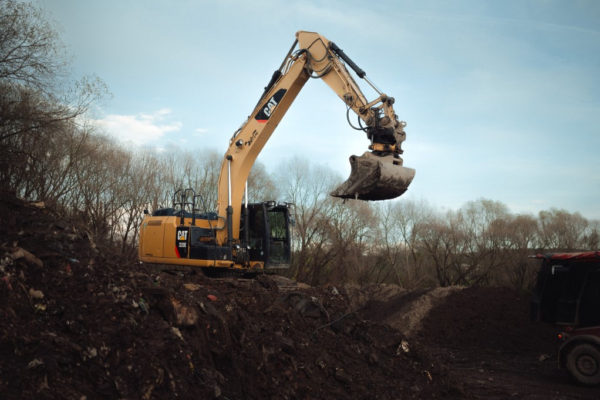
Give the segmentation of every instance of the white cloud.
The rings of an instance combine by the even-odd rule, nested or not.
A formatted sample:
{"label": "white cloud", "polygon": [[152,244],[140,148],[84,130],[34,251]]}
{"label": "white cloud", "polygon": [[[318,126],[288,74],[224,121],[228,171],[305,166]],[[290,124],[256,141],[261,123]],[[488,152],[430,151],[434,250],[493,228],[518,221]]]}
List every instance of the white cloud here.
{"label": "white cloud", "polygon": [[208,129],[204,128],[198,128],[194,130],[195,136],[200,136],[208,132]]}
{"label": "white cloud", "polygon": [[124,142],[131,142],[137,145],[142,145],[154,142],[162,138],[165,133],[178,131],[182,128],[182,123],[178,121],[167,121],[172,110],[164,108],[151,113],[141,113],[134,115],[125,115],[111,114],[99,120],[95,120],[96,125],[109,134]]}

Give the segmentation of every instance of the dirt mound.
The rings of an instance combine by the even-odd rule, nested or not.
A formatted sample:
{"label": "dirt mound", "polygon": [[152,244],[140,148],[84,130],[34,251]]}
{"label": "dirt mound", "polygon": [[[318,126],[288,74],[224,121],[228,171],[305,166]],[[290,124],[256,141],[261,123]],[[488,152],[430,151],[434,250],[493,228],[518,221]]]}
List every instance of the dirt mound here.
{"label": "dirt mound", "polygon": [[422,321],[422,326],[415,339],[428,351],[431,357],[447,366],[452,376],[464,383],[473,397],[484,399],[504,399],[511,398],[544,400],[549,399],[579,399],[594,400],[600,398],[600,388],[579,387],[569,380],[567,372],[558,368],[556,355],[558,347],[556,340],[557,327],[531,322],[529,318],[529,295],[507,288],[473,287],[453,292],[435,306]]}
{"label": "dirt mound", "polygon": [[393,284],[379,283],[381,284],[371,284],[360,286],[356,284],[345,284],[342,289],[349,299],[349,305],[351,309],[356,310],[362,309],[368,306],[369,303],[378,302],[381,304],[386,303],[392,299],[407,293],[407,290],[397,285]]}
{"label": "dirt mound", "polygon": [[379,300],[375,299],[368,302],[360,311],[362,316],[372,321],[385,323],[400,331],[405,335],[410,337],[420,330],[422,325],[422,320],[427,317],[431,309],[438,304],[442,302],[445,297],[454,292],[461,289],[461,287],[447,287],[424,290],[420,290],[409,292],[403,292],[388,299]]}
{"label": "dirt mound", "polygon": [[451,294],[435,307],[431,311],[422,322],[422,328],[419,333],[421,338],[428,343],[452,348],[456,348],[500,351],[505,353],[518,354],[525,350],[541,354],[551,352],[556,346],[554,333],[555,329],[546,325],[530,321],[529,310],[530,295],[507,288],[497,287],[471,287]]}
{"label": "dirt mound", "polygon": [[275,280],[265,276],[254,279],[209,279],[201,274],[152,272],[140,265],[122,265],[112,248],[94,242],[84,229],[60,218],[41,204],[29,204],[3,194],[0,204],[0,215],[3,225],[0,237],[0,397],[4,399],[88,399],[103,398],[158,399],[172,398],[191,399],[217,398],[230,399],[304,399],[356,398],[374,399],[463,397],[464,393],[439,363],[433,361],[415,345],[408,350],[403,346],[404,336],[388,326],[364,321],[354,311],[344,289],[298,287],[285,280]]}
{"label": "dirt mound", "polygon": [[441,288],[408,292],[399,292],[388,298],[384,296],[367,301],[359,311],[361,317],[375,322],[390,324],[408,336],[406,346],[414,346],[427,353],[427,357],[446,367],[451,378],[463,384],[465,397],[479,399],[501,399],[514,398],[535,400],[560,399],[598,399],[600,389],[576,386],[569,379],[566,371],[559,369],[556,360],[557,344],[555,340],[557,329],[551,326],[531,322],[529,318],[529,295],[506,288],[494,287]]}

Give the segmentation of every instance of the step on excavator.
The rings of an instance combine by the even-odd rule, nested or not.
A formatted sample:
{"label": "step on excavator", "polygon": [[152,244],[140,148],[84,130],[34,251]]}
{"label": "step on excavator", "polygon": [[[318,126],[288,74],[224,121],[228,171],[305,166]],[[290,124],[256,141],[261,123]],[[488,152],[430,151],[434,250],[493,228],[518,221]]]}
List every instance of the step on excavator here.
{"label": "step on excavator", "polygon": [[[330,194],[334,197],[369,201],[392,199],[401,195],[408,189],[416,170],[403,166],[401,143],[405,140],[404,122],[399,120],[393,109],[394,98],[383,93],[366,77],[366,73],[360,68],[333,42],[314,32],[298,31],[295,41],[279,68],[275,71],[250,116],[232,136],[222,162],[219,176],[217,209],[215,213],[200,212],[196,206],[198,197],[192,189],[179,190],[173,195],[173,207],[155,210],[152,214],[146,213],[140,229],[139,246],[139,258],[143,263],[177,265],[181,266],[249,271],[289,268],[291,251],[290,238],[290,204],[269,201],[247,204],[247,178],[258,155],[306,82],[311,78],[323,80],[346,105],[348,121],[353,128],[364,131],[370,141],[369,150],[360,156],[352,155],[350,159],[351,169],[350,177]],[[369,102],[349,72],[347,67],[371,86],[379,96]],[[351,124],[350,111],[357,115],[357,123]]]}

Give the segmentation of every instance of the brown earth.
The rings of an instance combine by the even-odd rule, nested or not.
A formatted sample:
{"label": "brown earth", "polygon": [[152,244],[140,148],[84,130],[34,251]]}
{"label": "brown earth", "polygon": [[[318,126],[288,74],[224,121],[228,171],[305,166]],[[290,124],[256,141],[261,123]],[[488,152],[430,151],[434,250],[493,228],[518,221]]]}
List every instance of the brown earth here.
{"label": "brown earth", "polygon": [[2,399],[317,399],[477,399],[498,398],[555,399],[598,399],[598,390],[571,385],[565,372],[556,368],[552,328],[527,322],[528,297],[502,288],[441,289],[410,293],[393,286],[311,288],[280,277],[260,276],[254,279],[213,279],[198,273],[155,272],[142,265],[121,262],[110,247],[97,242],[77,224],[62,218],[41,204],[26,203],[4,193],[0,201],[0,394]]}
{"label": "brown earth", "polygon": [[566,371],[558,368],[556,354],[558,329],[552,326],[531,322],[529,316],[529,295],[505,288],[493,287],[479,287],[463,288],[453,287],[401,294],[383,303],[376,301],[367,304],[361,312],[364,317],[370,315],[372,320],[382,323],[388,323],[406,334],[410,343],[414,343],[432,359],[447,368],[451,381],[459,381],[468,397],[479,399],[583,399],[596,400],[600,398],[600,387],[593,388],[580,386],[571,381]]}
{"label": "brown earth", "polygon": [[61,219],[46,207],[25,203],[5,195],[0,206],[3,229],[0,236],[0,399],[168,399],[172,398],[191,399],[334,399],[457,398],[461,392],[442,367],[415,348],[408,353],[398,349],[405,337],[387,325],[366,322],[350,309],[348,296],[343,289],[301,287],[288,280],[261,276],[255,279],[210,279],[201,274],[154,272],[139,264],[122,264],[110,248],[97,243],[78,225]]}

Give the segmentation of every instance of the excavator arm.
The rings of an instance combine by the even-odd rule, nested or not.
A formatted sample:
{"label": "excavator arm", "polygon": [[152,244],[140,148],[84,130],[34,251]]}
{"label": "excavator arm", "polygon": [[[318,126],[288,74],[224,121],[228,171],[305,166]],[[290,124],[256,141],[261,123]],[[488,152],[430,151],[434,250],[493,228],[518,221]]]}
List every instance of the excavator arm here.
{"label": "excavator arm", "polygon": [[[321,78],[338,96],[358,117],[358,129],[365,131],[371,142],[370,151],[360,156],[350,156],[351,174],[349,179],[331,193],[335,197],[369,200],[379,200],[395,198],[405,192],[415,173],[413,169],[402,167],[401,144],[405,139],[404,122],[398,120],[393,108],[394,99],[382,93],[366,79],[366,74],[336,45],[317,33],[300,31],[296,35],[296,40],[280,67],[274,74],[252,113],[230,140],[229,146],[222,161],[218,186],[217,214],[226,220],[227,226],[217,232],[217,244],[231,246],[239,240],[241,210],[246,181],[253,165],[260,152],[308,79]],[[380,96],[369,102],[347,69],[346,65],[353,69],[359,77],[366,80]]]}

